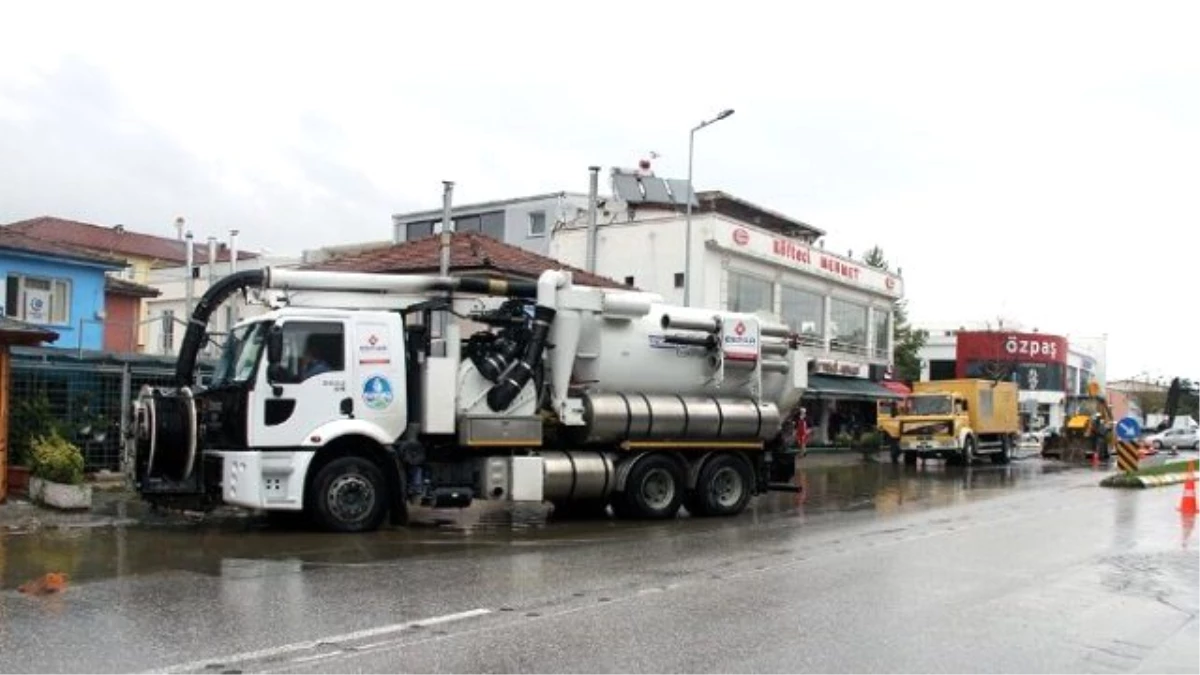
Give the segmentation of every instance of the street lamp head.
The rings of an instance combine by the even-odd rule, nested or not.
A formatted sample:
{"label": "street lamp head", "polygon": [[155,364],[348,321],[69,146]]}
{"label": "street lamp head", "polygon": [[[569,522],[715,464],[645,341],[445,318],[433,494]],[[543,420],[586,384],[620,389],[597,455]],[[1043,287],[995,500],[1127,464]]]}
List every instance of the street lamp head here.
{"label": "street lamp head", "polygon": [[716,118],[716,120],[721,120],[726,118],[734,114],[734,109],[726,109],[719,114]]}

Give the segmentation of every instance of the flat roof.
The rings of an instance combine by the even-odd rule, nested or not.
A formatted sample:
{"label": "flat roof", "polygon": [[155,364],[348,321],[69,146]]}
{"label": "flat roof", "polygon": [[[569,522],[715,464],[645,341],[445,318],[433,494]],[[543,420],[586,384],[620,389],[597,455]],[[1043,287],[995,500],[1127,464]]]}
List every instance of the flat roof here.
{"label": "flat roof", "polygon": [[758,205],[720,190],[695,192],[702,211],[711,210],[744,222],[789,235],[803,234],[815,238],[824,236],[826,231],[773,210]]}
{"label": "flat roof", "polygon": [[[460,204],[452,204],[452,213],[494,209],[527,202],[539,201],[568,196],[587,198],[588,194],[566,191],[552,192],[497,200]],[[393,221],[406,221],[430,218],[442,215],[444,209],[440,208],[393,214]]]}

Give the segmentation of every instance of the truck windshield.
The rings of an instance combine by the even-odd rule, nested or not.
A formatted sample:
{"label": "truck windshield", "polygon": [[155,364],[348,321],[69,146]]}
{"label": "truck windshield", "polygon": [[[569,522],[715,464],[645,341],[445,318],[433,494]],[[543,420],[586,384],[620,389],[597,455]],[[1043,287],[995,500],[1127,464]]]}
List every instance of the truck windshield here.
{"label": "truck windshield", "polygon": [[252,377],[265,341],[267,322],[258,322],[234,329],[229,335],[223,349],[212,380],[212,387],[246,382]]}
{"label": "truck windshield", "polygon": [[939,395],[934,396],[930,395],[923,396],[914,396],[909,399],[908,414],[913,415],[947,415],[951,414],[951,402],[949,396]]}

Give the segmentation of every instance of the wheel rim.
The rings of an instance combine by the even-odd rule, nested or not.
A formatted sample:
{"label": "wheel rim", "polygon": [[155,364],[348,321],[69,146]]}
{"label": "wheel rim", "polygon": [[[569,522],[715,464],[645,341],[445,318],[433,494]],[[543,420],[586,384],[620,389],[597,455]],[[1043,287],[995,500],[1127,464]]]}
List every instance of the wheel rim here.
{"label": "wheel rim", "polygon": [[714,500],[719,506],[728,508],[736,505],[742,496],[744,488],[742,477],[737,471],[730,467],[723,467],[716,472],[711,482],[710,493]]}
{"label": "wheel rim", "polygon": [[648,472],[642,482],[641,489],[641,496],[648,507],[656,510],[663,509],[669,506],[675,495],[675,482],[670,474],[665,469],[655,468]]}
{"label": "wheel rim", "polygon": [[337,477],[331,484],[327,492],[327,503],[331,515],[343,522],[353,522],[364,519],[374,506],[375,498],[375,492],[371,482],[361,475],[351,474]]}

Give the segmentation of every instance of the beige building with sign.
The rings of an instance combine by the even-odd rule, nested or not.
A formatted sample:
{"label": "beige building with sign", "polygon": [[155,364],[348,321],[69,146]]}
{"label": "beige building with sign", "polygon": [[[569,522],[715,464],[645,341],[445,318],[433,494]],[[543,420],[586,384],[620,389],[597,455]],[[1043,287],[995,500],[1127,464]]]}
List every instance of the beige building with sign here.
{"label": "beige building with sign", "polygon": [[[903,280],[897,275],[873,268],[858,260],[822,249],[824,231],[722,192],[700,192],[693,208],[691,242],[687,241],[683,204],[641,199],[628,186],[631,175],[614,176],[614,198],[602,200],[595,237],[596,273],[663,296],[670,302],[683,303],[686,284],[691,305],[733,311],[770,311],[799,333],[811,360],[809,392],[805,404],[816,442],[829,440],[840,430],[873,428],[876,401],[897,396],[880,382],[891,368],[893,348],[892,305],[903,296]],[[562,224],[551,236],[550,256],[586,270],[588,233],[586,217]],[[657,185],[642,187],[641,195],[661,194]],[[691,247],[691,279],[686,273],[686,248]],[[636,176],[637,182],[653,182],[653,176]],[[618,178],[627,183],[622,191]]]}

